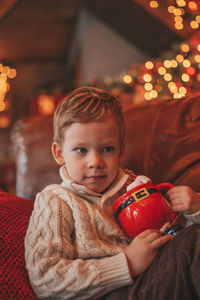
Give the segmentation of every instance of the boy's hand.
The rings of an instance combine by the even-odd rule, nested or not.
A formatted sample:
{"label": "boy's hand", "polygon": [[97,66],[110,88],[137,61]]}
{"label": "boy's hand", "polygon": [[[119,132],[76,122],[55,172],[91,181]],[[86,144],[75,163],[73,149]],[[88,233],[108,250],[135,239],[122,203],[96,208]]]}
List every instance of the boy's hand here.
{"label": "boy's hand", "polygon": [[194,190],[187,186],[176,186],[167,191],[167,196],[171,204],[173,212],[181,212],[189,215],[198,212],[200,209],[200,194],[196,193]]}
{"label": "boy's hand", "polygon": [[127,187],[127,191],[128,191],[133,188],[142,184],[144,184],[148,182],[151,182],[151,179],[146,176],[142,175],[138,175],[134,181]]}
{"label": "boy's hand", "polygon": [[157,253],[159,248],[172,238],[172,237],[173,236],[169,235],[162,236],[159,230],[152,229],[148,229],[136,236],[131,243],[126,249],[125,252],[128,262],[130,270],[130,272],[132,276],[136,276],[140,274],[146,270],[150,265],[155,257]]}

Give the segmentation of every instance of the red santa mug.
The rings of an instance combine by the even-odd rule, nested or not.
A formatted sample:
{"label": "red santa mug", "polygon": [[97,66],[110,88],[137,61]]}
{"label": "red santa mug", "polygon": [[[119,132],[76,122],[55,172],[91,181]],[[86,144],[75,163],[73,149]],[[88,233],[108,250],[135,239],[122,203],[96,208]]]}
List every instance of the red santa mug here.
{"label": "red santa mug", "polygon": [[176,214],[172,212],[171,206],[163,196],[161,192],[171,189],[174,185],[170,183],[163,183],[155,185],[151,182],[147,182],[131,189],[124,194],[115,201],[112,207],[115,214],[121,226],[128,236],[133,238],[137,235],[143,231],[147,229],[160,229],[167,223],[171,223],[174,218]]}

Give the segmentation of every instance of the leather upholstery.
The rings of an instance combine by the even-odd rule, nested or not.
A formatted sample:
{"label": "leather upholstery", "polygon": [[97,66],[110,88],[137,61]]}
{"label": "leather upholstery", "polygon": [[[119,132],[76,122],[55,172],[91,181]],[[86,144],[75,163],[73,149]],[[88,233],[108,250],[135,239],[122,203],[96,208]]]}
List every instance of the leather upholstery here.
{"label": "leather upholstery", "polygon": [[[177,100],[170,99],[162,101],[156,100],[150,102],[150,103],[134,106],[124,113],[127,126],[127,143],[126,150],[127,156],[125,161],[122,166],[133,170],[137,174],[143,174],[149,176],[154,183],[169,182],[179,185],[188,185],[200,192],[200,93],[186,98]],[[36,117],[27,117],[16,122],[12,131],[12,139],[15,151],[16,173],[16,195],[29,199],[34,199],[36,193],[48,184],[61,182],[58,172],[59,168],[54,161],[51,153],[52,129],[52,116],[38,116]]]}

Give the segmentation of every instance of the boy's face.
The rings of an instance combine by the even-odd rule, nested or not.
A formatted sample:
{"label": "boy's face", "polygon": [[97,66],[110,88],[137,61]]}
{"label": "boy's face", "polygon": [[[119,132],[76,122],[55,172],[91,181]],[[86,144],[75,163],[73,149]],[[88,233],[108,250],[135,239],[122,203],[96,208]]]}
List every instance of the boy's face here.
{"label": "boy's face", "polygon": [[101,193],[111,184],[116,177],[119,165],[124,159],[124,149],[120,149],[119,134],[119,128],[116,122],[113,118],[105,118],[102,122],[74,123],[67,127],[64,133],[64,139],[62,147],[61,149],[56,142],[53,143],[52,148],[53,154],[56,161],[60,165],[65,164],[69,177],[78,183],[85,186],[94,192]]}

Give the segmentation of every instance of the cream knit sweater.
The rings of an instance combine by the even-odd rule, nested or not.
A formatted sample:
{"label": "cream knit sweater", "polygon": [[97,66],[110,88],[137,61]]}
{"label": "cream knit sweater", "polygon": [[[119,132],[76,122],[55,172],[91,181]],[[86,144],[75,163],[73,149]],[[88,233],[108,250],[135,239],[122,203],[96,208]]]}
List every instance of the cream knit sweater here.
{"label": "cream knit sweater", "polygon": [[110,188],[104,194],[100,194],[93,192],[69,179],[65,167],[61,167],[60,174],[63,180],[61,185],[56,184],[46,187],[41,193],[37,194],[32,215],[29,224],[25,240],[25,252],[26,266],[28,270],[31,283],[34,290],[39,298],[64,299],[95,299],[115,289],[131,284],[133,281],[130,275],[128,265],[124,251],[130,240],[124,233],[117,224],[112,213],[112,204],[121,194],[125,192],[125,184],[130,184],[133,179],[123,171],[119,170],[118,176]]}
{"label": "cream knit sweater", "polygon": [[[133,178],[126,174],[121,170],[119,170],[118,176],[108,191],[103,194],[95,193],[69,179],[65,167],[61,167],[60,174],[63,180],[61,185],[56,184],[48,186],[40,193],[36,197],[34,208],[29,224],[25,240],[25,252],[26,266],[28,270],[31,283],[34,290],[39,298],[64,299],[96,299],[112,290],[131,284],[133,281],[130,275],[128,265],[124,251],[130,240],[119,227],[114,218],[111,205],[119,196],[125,192],[126,186],[132,182]],[[200,223],[200,212],[193,215],[186,216],[188,225],[194,223]]]}

